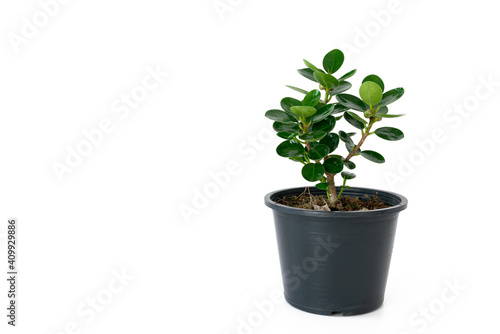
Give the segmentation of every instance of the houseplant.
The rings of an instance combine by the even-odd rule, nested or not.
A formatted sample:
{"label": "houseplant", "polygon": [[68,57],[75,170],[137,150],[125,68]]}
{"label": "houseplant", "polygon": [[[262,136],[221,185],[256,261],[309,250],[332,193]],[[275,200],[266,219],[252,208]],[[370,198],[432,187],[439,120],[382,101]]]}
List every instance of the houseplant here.
{"label": "houseplant", "polygon": [[[403,96],[403,87],[386,91],[382,80],[377,75],[367,75],[358,89],[360,97],[345,93],[353,86],[347,80],[355,74],[353,70],[338,78],[334,76],[344,62],[344,54],[335,48],[324,56],[322,69],[305,60],[306,68],[298,70],[301,75],[316,83],[317,88],[310,91],[291,86],[287,87],[305,95],[301,100],[289,97],[281,99],[281,109],[273,109],[266,112],[265,116],[274,121],[273,127],[279,137],[285,139],[278,146],[276,150],[279,155],[302,165],[301,174],[307,181],[315,182],[315,188],[301,187],[271,192],[265,196],[265,204],[273,210],[286,301],[297,308],[317,314],[335,314],[352,315],[366,313],[377,309],[383,302],[396,228],[398,215],[407,205],[407,199],[399,194],[373,189],[348,187],[347,182],[356,176],[350,171],[356,168],[353,158],[361,156],[375,163],[382,163],[386,160],[379,152],[364,149],[369,137],[374,134],[384,140],[395,141],[404,138],[402,130],[391,127],[376,127],[382,120],[404,116],[399,114],[389,114],[387,106]],[[337,130],[337,123],[345,121],[345,125],[353,127],[360,132],[360,138],[356,141],[356,132]],[[346,151],[343,155],[339,143],[344,143]],[[341,179],[340,187],[335,182],[339,175]]]}

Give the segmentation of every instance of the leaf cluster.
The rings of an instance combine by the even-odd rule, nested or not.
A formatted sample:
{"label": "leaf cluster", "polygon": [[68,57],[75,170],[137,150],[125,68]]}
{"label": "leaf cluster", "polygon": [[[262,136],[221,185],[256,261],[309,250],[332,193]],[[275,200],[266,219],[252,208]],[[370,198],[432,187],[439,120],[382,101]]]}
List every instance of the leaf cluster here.
{"label": "leaf cluster", "polygon": [[[278,145],[276,151],[278,155],[303,164],[302,175],[308,182],[319,182],[315,186],[328,191],[329,182],[326,181],[329,174],[335,175],[341,173],[343,180],[343,189],[347,180],[355,178],[355,174],[344,169],[353,170],[357,166],[350,159],[355,156],[361,156],[375,163],[383,163],[386,159],[379,153],[372,150],[361,150],[361,146],[369,135],[373,134],[385,140],[394,141],[403,139],[404,135],[402,131],[393,127],[383,127],[373,130],[373,125],[385,119],[399,117],[403,114],[389,114],[388,106],[402,97],[405,91],[401,87],[385,91],[385,84],[379,76],[373,74],[365,77],[359,88],[359,97],[346,93],[353,85],[346,80],[356,75],[356,69],[352,70],[339,77],[334,76],[344,63],[344,55],[340,50],[336,49],[329,52],[324,56],[321,68],[304,59],[306,67],[298,70],[299,74],[316,84],[318,88],[307,90],[293,86],[286,86],[304,95],[301,100],[291,97],[285,97],[280,102],[281,109],[272,109],[267,111],[265,116],[274,121],[273,128],[284,141]],[[345,120],[355,131],[334,130],[341,119]],[[345,145],[347,153],[336,152],[341,142]],[[360,131],[361,139],[357,144],[353,138]],[[330,102],[334,97],[337,102]]]}

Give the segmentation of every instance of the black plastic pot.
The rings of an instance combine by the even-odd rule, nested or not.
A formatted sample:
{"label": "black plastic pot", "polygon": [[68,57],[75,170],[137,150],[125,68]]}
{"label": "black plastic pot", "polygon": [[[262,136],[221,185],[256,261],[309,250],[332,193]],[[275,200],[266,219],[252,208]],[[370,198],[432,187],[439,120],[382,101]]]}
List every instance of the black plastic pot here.
{"label": "black plastic pot", "polygon": [[[305,188],[292,188],[269,193],[265,198],[265,204],[273,210],[285,296],[288,303],[299,309],[316,314],[329,315],[340,313],[344,315],[354,315],[366,313],[377,309],[383,302],[399,212],[407,208],[407,199],[395,193],[365,188],[351,188],[344,191],[343,196],[353,196],[362,198],[366,194],[379,196],[390,208],[366,211],[340,212],[331,212],[308,210],[289,207],[276,203],[277,198],[302,194]],[[309,189],[313,195],[326,194],[313,187]]]}

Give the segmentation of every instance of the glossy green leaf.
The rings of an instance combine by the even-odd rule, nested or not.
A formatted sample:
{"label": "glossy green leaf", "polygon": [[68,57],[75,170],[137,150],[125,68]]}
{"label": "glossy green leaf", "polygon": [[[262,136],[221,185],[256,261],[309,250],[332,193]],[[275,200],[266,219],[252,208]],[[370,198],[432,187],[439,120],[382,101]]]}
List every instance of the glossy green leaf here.
{"label": "glossy green leaf", "polygon": [[294,114],[300,117],[309,117],[313,115],[317,112],[315,108],[314,107],[306,106],[294,106],[290,108],[290,111]]}
{"label": "glossy green leaf", "polygon": [[329,155],[329,157],[333,157],[338,159],[342,161],[344,158],[340,155],[337,154],[333,155]]}
{"label": "glossy green leaf", "polygon": [[357,71],[355,68],[354,70],[352,70],[348,72],[342,76],[337,80],[342,81],[343,81],[353,76]]}
{"label": "glossy green leaf", "polygon": [[274,122],[273,125],[273,129],[277,132],[289,132],[298,133],[299,131],[300,130],[298,125],[294,124],[287,124],[278,122]]}
{"label": "glossy green leaf", "polygon": [[314,76],[319,83],[324,87],[327,89],[333,89],[339,85],[339,83],[337,79],[331,75],[326,73],[318,72],[314,72]]}
{"label": "glossy green leaf", "polygon": [[[355,149],[356,145],[348,143],[345,143],[346,147],[346,148],[350,154],[354,149]],[[354,154],[355,155],[359,155],[361,153],[361,149],[358,148]]]}
{"label": "glossy green leaf", "polygon": [[302,176],[308,181],[312,182],[317,181],[321,179],[325,171],[323,165],[320,163],[309,163],[302,168]]}
{"label": "glossy green leaf", "polygon": [[313,132],[318,131],[323,131],[327,133],[331,132],[334,128],[336,124],[336,120],[334,116],[329,116],[324,119],[318,122],[313,124],[312,129]]}
{"label": "glossy green leaf", "polygon": [[302,106],[306,106],[315,107],[320,100],[321,98],[321,92],[317,89],[316,89],[307,93],[302,102]]}
{"label": "glossy green leaf", "polygon": [[278,132],[277,135],[281,138],[288,140],[289,140],[295,137],[296,135],[296,133],[295,133],[284,131],[280,132]]}
{"label": "glossy green leaf", "polygon": [[366,122],[357,115],[352,112],[348,111],[347,110],[344,114],[344,119],[353,126],[361,130],[364,129]]}
{"label": "glossy green leaf", "polygon": [[321,70],[308,61],[304,59],[303,58],[304,63],[308,68],[313,70],[314,71],[319,71]]}
{"label": "glossy green leaf", "polygon": [[278,122],[283,123],[289,124],[293,124],[297,123],[297,120],[283,111],[275,109],[273,109],[266,112],[265,117]]}
{"label": "glossy green leaf", "polygon": [[380,154],[374,151],[366,150],[361,152],[361,156],[362,156],[371,161],[377,163],[384,163],[385,161],[384,157]]}
{"label": "glossy green leaf", "polygon": [[366,81],[360,86],[359,93],[362,100],[367,104],[372,106],[376,105],[381,101],[383,94],[381,87],[377,84],[371,81]]}
{"label": "glossy green leaf", "polygon": [[393,89],[384,93],[382,98],[380,102],[378,104],[381,106],[385,106],[390,104],[396,101],[404,95],[404,90],[401,86],[400,88]]}
{"label": "glossy green leaf", "polygon": [[382,127],[378,129],[373,132],[379,137],[386,140],[391,141],[396,141],[400,140],[404,138],[404,133],[400,130],[396,128],[390,127]]}
{"label": "glossy green leaf", "polygon": [[339,85],[334,89],[329,92],[330,95],[335,95],[339,94],[348,90],[352,87],[352,85],[351,83],[346,81],[339,82]]}
{"label": "glossy green leaf", "polygon": [[344,61],[344,56],[343,52],[337,49],[335,49],[326,54],[323,60],[323,67],[327,73],[331,74],[336,72],[342,65]]}
{"label": "glossy green leaf", "polygon": [[325,182],[321,182],[323,183],[319,183],[315,185],[316,187],[317,188],[321,190],[324,190],[328,189],[329,185],[329,183]]}
{"label": "glossy green leaf", "polygon": [[380,108],[379,106],[377,113],[380,114],[387,114],[388,112],[388,107],[386,106],[381,106]]}
{"label": "glossy green leaf", "polygon": [[325,105],[317,110],[316,114],[313,115],[310,120],[313,123],[319,122],[320,121],[331,115],[334,109],[334,105],[332,104],[327,104],[329,105]]}
{"label": "glossy green leaf", "polygon": [[362,83],[369,81],[376,83],[382,90],[383,92],[385,87],[383,82],[381,78],[376,75],[368,75],[363,79]]}
{"label": "glossy green leaf", "polygon": [[306,94],[309,92],[305,90],[294,86],[287,85],[285,86],[291,89],[301,93]]}
{"label": "glossy green leaf", "polygon": [[343,171],[341,174],[342,177],[349,180],[349,179],[353,179],[357,176],[355,174],[347,171]]}
{"label": "glossy green leaf", "polygon": [[356,168],[356,167],[355,163],[349,160],[347,160],[343,159],[342,161],[344,165],[345,166],[350,169],[351,169],[351,170]]}
{"label": "glossy green leaf", "polygon": [[300,74],[306,78],[312,81],[317,82],[318,82],[314,75],[315,71],[309,68],[305,68],[303,69],[299,69],[298,72]]}
{"label": "glossy green leaf", "polygon": [[280,104],[283,110],[290,112],[291,112],[291,107],[296,106],[302,106],[302,102],[294,98],[288,97],[286,97],[281,100]]}
{"label": "glossy green leaf", "polygon": [[340,139],[338,135],[334,133],[329,133],[323,138],[318,142],[320,143],[328,146],[329,150],[329,153],[332,153],[338,147]]}
{"label": "glossy green leaf", "polygon": [[277,154],[283,157],[293,157],[302,156],[305,152],[303,145],[294,141],[284,141],[278,145],[276,150]]}
{"label": "glossy green leaf", "polygon": [[326,105],[321,101],[323,100],[320,100],[315,107],[317,110],[318,110],[324,106]]}
{"label": "glossy green leaf", "polygon": [[344,166],[341,160],[335,157],[329,157],[324,161],[323,165],[325,169],[325,171],[332,174],[336,174],[341,172],[343,170]]}
{"label": "glossy green leaf", "polygon": [[311,142],[320,140],[327,135],[327,132],[323,131],[313,131],[313,132],[299,136],[300,139],[303,140],[307,142]]}
{"label": "glossy green leaf", "polygon": [[347,144],[349,144],[353,146],[355,146],[355,145],[351,138],[348,134],[343,131],[339,131],[339,136],[342,141]]}
{"label": "glossy green leaf", "polygon": [[335,103],[334,109],[332,113],[332,115],[335,114],[342,113],[350,109],[346,107],[341,104],[337,103],[336,105]]}
{"label": "glossy green leaf", "polygon": [[289,159],[293,161],[298,162],[305,164],[305,160],[303,156],[299,156],[295,157],[290,157]]}
{"label": "glossy green leaf", "polygon": [[329,152],[329,147],[326,145],[316,142],[310,144],[310,148],[308,152],[307,153],[308,157],[312,160],[318,161],[325,157]]}
{"label": "glossy green leaf", "polygon": [[336,97],[337,101],[342,105],[350,109],[356,110],[359,111],[365,111],[370,108],[362,101],[362,100],[355,96],[348,94],[337,94]]}
{"label": "glossy green leaf", "polygon": [[378,118],[395,118],[404,116],[406,114],[377,114],[379,113],[375,114],[374,113],[373,117]]}

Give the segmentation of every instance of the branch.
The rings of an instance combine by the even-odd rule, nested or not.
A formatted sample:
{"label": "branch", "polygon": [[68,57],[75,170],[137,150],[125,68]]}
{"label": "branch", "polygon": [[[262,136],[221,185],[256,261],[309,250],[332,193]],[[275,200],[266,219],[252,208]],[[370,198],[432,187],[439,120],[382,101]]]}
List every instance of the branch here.
{"label": "branch", "polygon": [[370,122],[358,144],[355,147],[349,154],[345,159],[345,161],[346,161],[350,160],[359,149],[366,139],[370,133],[371,128],[375,122],[375,120],[374,118],[370,118]]}

